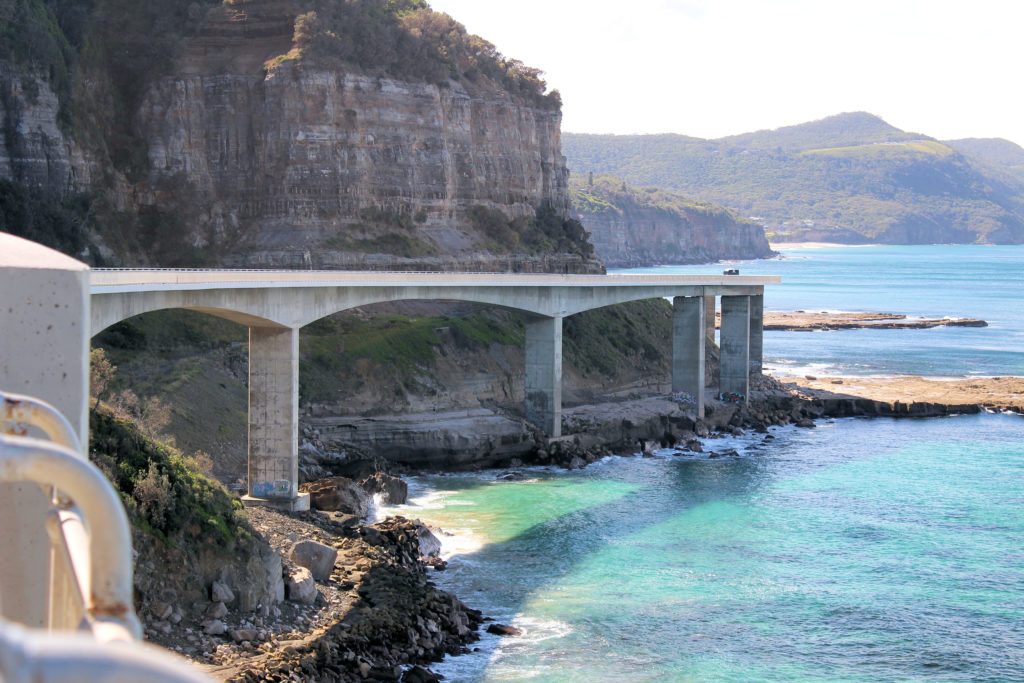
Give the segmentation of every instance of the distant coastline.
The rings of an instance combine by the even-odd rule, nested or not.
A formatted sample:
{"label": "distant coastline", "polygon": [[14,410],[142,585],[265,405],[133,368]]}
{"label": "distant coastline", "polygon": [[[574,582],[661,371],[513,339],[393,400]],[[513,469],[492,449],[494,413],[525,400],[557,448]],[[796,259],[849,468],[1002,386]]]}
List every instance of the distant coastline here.
{"label": "distant coastline", "polygon": [[851,244],[824,242],[773,242],[769,241],[769,245],[772,251],[776,251],[780,249],[826,248],[851,248],[870,247],[881,246],[878,244]]}

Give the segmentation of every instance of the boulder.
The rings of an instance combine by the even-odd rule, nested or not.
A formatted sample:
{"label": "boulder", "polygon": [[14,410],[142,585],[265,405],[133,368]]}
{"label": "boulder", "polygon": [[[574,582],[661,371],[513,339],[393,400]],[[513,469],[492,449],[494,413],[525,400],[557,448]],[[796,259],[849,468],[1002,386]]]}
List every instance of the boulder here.
{"label": "boulder", "polygon": [[371,502],[370,496],[359,486],[351,480],[345,477],[330,477],[301,485],[300,490],[309,493],[312,507],[326,511],[340,511],[364,517],[368,514]]}
{"label": "boulder", "polygon": [[207,609],[205,613],[208,619],[215,620],[222,618],[228,614],[228,610],[224,603],[219,601],[211,604]]}
{"label": "boulder", "polygon": [[156,620],[165,620],[169,618],[173,611],[173,607],[165,602],[157,600],[154,600],[150,605],[150,612]]}
{"label": "boulder", "polygon": [[289,553],[289,559],[301,567],[307,567],[315,580],[324,582],[329,579],[339,552],[331,547],[312,540],[304,540],[294,544]]}
{"label": "boulder", "polygon": [[208,635],[222,635],[227,631],[227,627],[223,621],[218,619],[205,622],[203,624],[204,633]]}
{"label": "boulder", "polygon": [[262,556],[262,563],[266,578],[267,588],[267,596],[272,603],[284,601],[285,589],[283,575],[283,567],[281,557],[277,552],[270,551]]}
{"label": "boulder", "polygon": [[439,539],[432,532],[428,527],[417,520],[415,523],[417,536],[419,543],[419,553],[421,557],[435,557],[439,556],[442,545]]}
{"label": "boulder", "polygon": [[248,641],[249,642],[257,640],[257,634],[255,630],[251,629],[238,629],[229,631],[229,635],[232,640],[237,643]]}
{"label": "boulder", "polygon": [[297,567],[289,576],[286,584],[288,599],[297,602],[308,604],[314,603],[318,594],[312,574],[306,567]]}
{"label": "boulder", "polygon": [[522,635],[522,631],[516,627],[495,623],[491,623],[486,629],[488,633],[505,636],[518,636]]}
{"label": "boulder", "polygon": [[438,683],[442,680],[440,676],[419,665],[415,665],[404,673],[401,679],[402,683]]}
{"label": "boulder", "polygon": [[233,592],[227,584],[221,581],[214,581],[211,586],[210,595],[211,602],[217,602],[230,603],[236,598]]}
{"label": "boulder", "polygon": [[570,461],[564,467],[569,470],[580,469],[586,466],[586,461],[577,455],[573,455]]}
{"label": "boulder", "polygon": [[408,486],[405,481],[397,477],[382,472],[378,472],[363,479],[358,483],[369,495],[381,494],[381,503],[388,505],[399,505],[407,502]]}

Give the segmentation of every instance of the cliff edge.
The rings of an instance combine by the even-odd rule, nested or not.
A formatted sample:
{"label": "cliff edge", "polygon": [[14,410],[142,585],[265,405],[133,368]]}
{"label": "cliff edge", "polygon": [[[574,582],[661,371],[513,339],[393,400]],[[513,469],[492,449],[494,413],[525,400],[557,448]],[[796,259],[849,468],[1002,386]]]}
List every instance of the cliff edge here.
{"label": "cliff edge", "polygon": [[349,2],[259,0],[209,3],[175,1],[142,7],[116,0],[97,0],[72,10],[32,0],[0,9],[14,27],[45,36],[0,50],[0,170],[5,210],[0,229],[23,233],[23,223],[7,208],[17,203],[23,215],[33,206],[74,201],[63,221],[39,226],[31,236],[97,263],[142,265],[334,268],[459,268],[465,270],[541,270],[601,272],[582,229],[570,216],[567,168],[560,149],[560,99],[531,68],[501,55],[494,47],[420,0]]}

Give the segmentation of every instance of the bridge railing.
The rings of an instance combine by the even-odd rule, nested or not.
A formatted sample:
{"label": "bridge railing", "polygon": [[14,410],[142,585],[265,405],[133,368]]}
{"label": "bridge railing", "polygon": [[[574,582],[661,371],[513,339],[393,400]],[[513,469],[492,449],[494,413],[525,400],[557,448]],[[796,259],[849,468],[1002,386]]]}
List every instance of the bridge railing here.
{"label": "bridge railing", "polygon": [[[37,484],[50,501],[46,524],[50,545],[49,587],[45,592],[48,629],[32,629],[7,621],[0,615],[0,681],[108,680],[185,681],[208,680],[165,651],[138,643],[142,628],[132,606],[132,552],[130,528],[122,503],[111,485],[94,465],[82,458],[75,432],[65,418],[49,404],[28,396],[0,393],[0,482]],[[24,586],[0,585],[0,601],[24,590]],[[18,524],[18,519],[4,519],[0,524]],[[79,633],[59,629],[77,627]]]}
{"label": "bridge railing", "polygon": [[335,283],[339,285],[362,286],[397,284],[479,285],[508,286],[531,285],[595,286],[648,285],[759,285],[779,283],[778,276],[721,275],[709,274],[604,274],[518,273],[422,271],[226,269],[172,268],[99,268],[90,270],[90,286],[106,286],[158,284],[212,284],[225,283],[268,284],[277,283],[312,284]]}

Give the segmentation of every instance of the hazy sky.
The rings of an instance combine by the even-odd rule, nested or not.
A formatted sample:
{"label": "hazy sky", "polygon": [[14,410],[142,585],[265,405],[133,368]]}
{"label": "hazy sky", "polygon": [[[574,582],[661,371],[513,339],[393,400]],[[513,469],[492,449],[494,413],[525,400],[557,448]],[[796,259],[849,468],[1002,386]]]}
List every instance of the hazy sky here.
{"label": "hazy sky", "polygon": [[939,138],[1004,137],[1024,146],[1024,97],[1019,70],[1024,64],[1024,0],[553,0],[428,0],[435,10],[445,12],[497,46],[502,53],[545,71],[548,84],[563,94],[563,131],[597,133],[675,133],[710,138],[800,123],[847,111],[869,111],[899,128]]}

